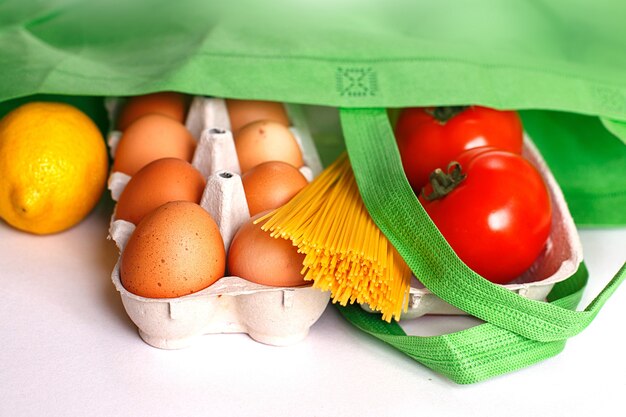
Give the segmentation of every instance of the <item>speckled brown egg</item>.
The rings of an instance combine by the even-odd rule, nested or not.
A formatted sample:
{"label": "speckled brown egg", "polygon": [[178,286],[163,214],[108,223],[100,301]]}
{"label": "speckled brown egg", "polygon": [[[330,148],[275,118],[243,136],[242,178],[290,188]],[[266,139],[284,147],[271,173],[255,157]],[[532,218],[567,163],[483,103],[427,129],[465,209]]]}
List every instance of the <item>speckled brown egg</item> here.
{"label": "speckled brown egg", "polygon": [[299,169],[303,164],[303,160],[302,153],[297,141],[289,129],[282,124],[270,121],[258,121],[249,124],[240,129],[234,137],[236,150],[241,170],[244,173],[256,166],[264,162],[271,161],[280,161],[285,162]]}
{"label": "speckled brown egg", "polygon": [[178,201],[164,204],[150,213],[139,223],[129,239],[120,259],[120,276],[122,285],[131,293],[148,298],[169,298],[178,297],[194,293],[208,287],[225,274],[225,253],[224,244],[217,225],[210,215],[196,203]]}
{"label": "speckled brown egg", "polygon": [[257,166],[246,172],[242,177],[242,181],[250,213],[253,216],[260,212],[278,208],[286,203],[290,200],[303,188],[309,183],[299,170],[289,164],[279,161],[268,161]]}
{"label": "speckled brown egg", "polygon": [[120,112],[117,123],[117,129],[124,130],[137,119],[148,114],[160,114],[172,118],[180,123],[184,122],[186,115],[189,102],[189,96],[175,92],[158,92],[149,94],[131,97],[125,102]]}
{"label": "speckled brown egg", "polygon": [[123,132],[116,150],[112,170],[116,172],[122,172],[132,176],[147,164],[155,160],[167,157],[172,157],[191,161],[196,145],[196,141],[184,125],[166,116],[155,114],[150,114],[140,118],[133,123]]}
{"label": "speckled brown egg", "polygon": [[163,204],[172,201],[189,201],[199,204],[206,184],[205,180],[201,173],[188,162],[177,158],[163,158],[150,163],[137,172],[129,181],[119,198],[115,214],[116,219],[126,220],[136,225],[150,212]]}
{"label": "speckled brown egg", "polygon": [[277,102],[253,100],[245,100],[227,99],[226,104],[229,116],[232,131],[236,132],[241,128],[246,125],[253,122],[263,120],[267,120],[279,123],[285,126],[290,126],[288,116],[282,103]]}
{"label": "speckled brown egg", "polygon": [[254,221],[267,212],[256,215],[251,220],[240,227],[233,239],[228,254],[228,268],[229,274],[243,278],[249,281],[263,285],[279,287],[285,287],[300,286],[306,284],[301,271],[305,255],[297,252],[297,247],[293,246],[291,241],[280,238],[276,239],[270,236],[270,233],[262,231],[260,224],[255,225]]}

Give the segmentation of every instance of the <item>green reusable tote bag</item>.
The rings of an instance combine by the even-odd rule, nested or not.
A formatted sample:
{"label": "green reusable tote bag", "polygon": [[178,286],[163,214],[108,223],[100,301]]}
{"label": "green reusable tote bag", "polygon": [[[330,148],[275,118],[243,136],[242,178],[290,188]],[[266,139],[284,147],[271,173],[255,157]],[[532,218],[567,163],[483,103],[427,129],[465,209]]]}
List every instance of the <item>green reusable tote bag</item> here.
{"label": "green reusable tote bag", "polygon": [[[561,352],[567,339],[585,329],[626,276],[626,268],[621,269],[592,303],[580,311],[576,309],[587,280],[584,264],[572,277],[556,285],[545,303],[526,299],[484,280],[461,262],[426,215],[405,179],[385,107],[478,104],[496,108],[520,110],[528,132],[535,138],[577,208],[585,214],[580,224],[595,224],[609,216],[605,224],[626,224],[626,158],[624,142],[626,135],[626,5],[620,1],[594,1],[540,0],[528,2],[475,1],[471,2],[399,1],[290,2],[279,0],[254,2],[158,1],[120,2],[55,1],[29,2],[11,0],[0,2],[0,102],[39,93],[87,96],[125,96],[164,90],[236,98],[261,99],[339,107],[346,147],[362,197],[371,216],[423,283],[438,297],[487,322],[462,332],[432,337],[407,336],[396,323],[388,324],[354,306],[339,309],[352,324],[459,383],[473,383],[535,363]],[[568,182],[570,173],[585,172]]]}

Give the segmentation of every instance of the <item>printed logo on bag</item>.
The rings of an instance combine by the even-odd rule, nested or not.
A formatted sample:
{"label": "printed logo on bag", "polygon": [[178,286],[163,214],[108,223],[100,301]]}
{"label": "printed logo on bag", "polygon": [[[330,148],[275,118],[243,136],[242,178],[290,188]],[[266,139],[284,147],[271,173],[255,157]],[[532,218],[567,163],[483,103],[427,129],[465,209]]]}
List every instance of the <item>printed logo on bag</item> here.
{"label": "printed logo on bag", "polygon": [[376,95],[377,91],[377,79],[376,72],[370,67],[338,67],[336,72],[337,90],[341,96],[359,97]]}
{"label": "printed logo on bag", "polygon": [[622,113],[626,112],[626,97],[619,91],[617,89],[599,86],[594,86],[591,90],[592,95],[598,103],[599,106],[607,111],[618,113]]}

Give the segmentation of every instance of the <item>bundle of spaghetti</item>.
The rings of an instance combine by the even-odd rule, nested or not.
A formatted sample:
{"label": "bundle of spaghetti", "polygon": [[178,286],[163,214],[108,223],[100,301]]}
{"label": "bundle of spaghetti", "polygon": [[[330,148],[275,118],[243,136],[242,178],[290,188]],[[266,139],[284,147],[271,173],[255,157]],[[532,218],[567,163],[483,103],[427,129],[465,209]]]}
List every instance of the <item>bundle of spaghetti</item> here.
{"label": "bundle of spaghetti", "polygon": [[411,271],[396,250],[373,222],[362,201],[347,155],[343,155],[326,169],[312,182],[285,205],[255,221],[262,224],[262,230],[270,232],[273,237],[291,240],[305,256],[302,272],[306,281],[313,281],[313,286],[325,291],[330,291],[333,302],[343,305],[356,302],[369,305],[372,310],[381,312],[383,320],[399,319],[402,312],[407,310]]}

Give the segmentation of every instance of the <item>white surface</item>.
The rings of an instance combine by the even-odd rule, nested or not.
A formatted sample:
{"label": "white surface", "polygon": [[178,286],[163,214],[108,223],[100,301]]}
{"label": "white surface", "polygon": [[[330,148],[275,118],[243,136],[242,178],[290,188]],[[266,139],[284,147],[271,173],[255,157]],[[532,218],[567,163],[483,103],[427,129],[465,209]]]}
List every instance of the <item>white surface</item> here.
{"label": "white surface", "polygon": [[[0,221],[0,284],[2,299],[0,306],[0,416],[218,416],[447,416],[553,416],[621,415],[626,384],[625,334],[626,288],[620,288],[588,329],[571,340],[561,355],[524,370],[475,385],[458,386],[385,345],[355,330],[330,306],[303,342],[283,349],[256,343],[244,334],[204,336],[199,343],[185,350],[163,351],[144,344],[126,314],[109,276],[116,259],[116,245],[106,240],[111,204],[102,204],[87,220],[68,232],[42,238],[14,231]],[[585,306],[617,270],[626,257],[626,229],[581,231],[586,260],[592,275],[584,300]],[[419,335],[461,328],[472,319],[425,317],[406,326]]]}

